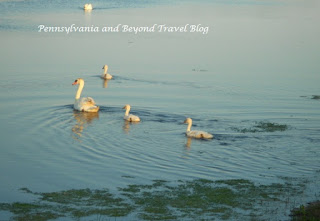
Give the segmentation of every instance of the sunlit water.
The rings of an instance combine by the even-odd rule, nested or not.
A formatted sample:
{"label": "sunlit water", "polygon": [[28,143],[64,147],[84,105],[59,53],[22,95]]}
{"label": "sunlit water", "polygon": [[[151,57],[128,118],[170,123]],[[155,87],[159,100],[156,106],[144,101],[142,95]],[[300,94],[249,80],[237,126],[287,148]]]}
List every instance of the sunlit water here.
{"label": "sunlit water", "polygon": [[[201,3],[197,5],[191,1],[179,2],[174,4],[152,1],[134,1],[130,3],[113,1],[109,5],[102,1],[96,1],[96,9],[88,14],[82,11],[82,5],[72,1],[63,6],[58,2],[50,2],[48,8],[45,1],[0,1],[0,11],[3,17],[0,21],[1,56],[0,107],[1,150],[0,159],[0,193],[2,202],[12,202],[24,199],[17,189],[27,187],[35,191],[52,191],[76,188],[106,188],[114,189],[128,184],[128,176],[135,178],[136,183],[147,183],[155,179],[161,179],[174,181],[201,178],[216,180],[221,179],[247,179],[264,184],[279,182],[280,177],[319,177],[320,161],[319,149],[320,137],[320,101],[311,97],[319,94],[320,67],[318,63],[320,31],[316,24],[318,4],[310,2],[306,4],[270,1],[254,2]],[[38,33],[38,25],[68,25],[72,24],[97,26],[121,24],[143,25],[160,24],[182,25],[188,23],[202,24],[210,27],[209,34],[193,33],[142,33],[137,35],[125,33]],[[92,96],[100,107],[100,112],[95,114],[75,112],[73,106],[76,87],[71,85],[78,76],[86,80],[82,96]],[[187,116],[194,119],[193,129],[201,129],[214,134],[215,138],[208,141],[185,138],[186,125],[181,124]],[[288,126],[285,131],[241,133],[241,129],[251,128],[258,122],[269,122]],[[141,118],[141,123],[127,123],[123,119],[125,103],[131,105],[131,112]],[[99,78],[104,64],[109,64],[109,72],[115,78],[107,82]],[[300,12],[300,17],[296,17],[295,12]],[[188,16],[191,11],[195,17]]]}

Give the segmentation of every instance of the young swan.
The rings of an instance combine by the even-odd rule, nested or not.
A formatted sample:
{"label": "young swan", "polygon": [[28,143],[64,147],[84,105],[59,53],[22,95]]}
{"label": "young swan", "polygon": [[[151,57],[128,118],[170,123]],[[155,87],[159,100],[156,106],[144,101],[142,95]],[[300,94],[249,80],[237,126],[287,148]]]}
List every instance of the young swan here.
{"label": "young swan", "polygon": [[87,11],[89,11],[93,9],[92,4],[85,4],[84,6],[84,10]]}
{"label": "young swan", "polygon": [[132,107],[128,104],[126,105],[121,109],[125,109],[126,111],[124,116],[124,120],[131,122],[140,122],[140,118],[137,116],[130,114],[129,113],[129,112],[131,108]]}
{"label": "young swan", "polygon": [[186,136],[188,137],[202,139],[212,139],[213,137],[213,135],[209,133],[202,131],[191,131],[192,121],[192,119],[190,118],[185,118],[187,119],[183,122],[187,124],[188,124],[187,130],[186,132]]}
{"label": "young swan", "polygon": [[102,69],[104,69],[104,72],[101,76],[101,78],[109,80],[112,79],[112,74],[111,76],[108,72],[107,74],[108,66],[109,65],[104,65]]}
{"label": "young swan", "polygon": [[81,78],[77,78],[72,85],[79,85],[75,96],[74,109],[79,111],[90,112],[98,112],[99,108],[99,107],[95,105],[95,101],[90,97],[86,97],[80,98],[84,85],[84,80]]}

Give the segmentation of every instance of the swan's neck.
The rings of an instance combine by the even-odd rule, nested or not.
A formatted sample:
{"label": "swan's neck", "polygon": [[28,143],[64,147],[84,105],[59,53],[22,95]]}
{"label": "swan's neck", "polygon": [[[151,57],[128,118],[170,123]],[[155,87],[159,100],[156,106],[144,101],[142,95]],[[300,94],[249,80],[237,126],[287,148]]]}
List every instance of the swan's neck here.
{"label": "swan's neck", "polygon": [[104,67],[104,74],[108,74],[107,73],[108,68],[106,67]]}
{"label": "swan's neck", "polygon": [[192,122],[189,122],[187,128],[187,132],[189,132],[191,130]]}
{"label": "swan's neck", "polygon": [[127,108],[125,114],[125,116],[128,116],[129,114],[130,108]]}
{"label": "swan's neck", "polygon": [[76,93],[75,99],[77,100],[80,99],[81,94],[84,86],[84,82],[82,81],[80,81],[79,84],[78,89]]}

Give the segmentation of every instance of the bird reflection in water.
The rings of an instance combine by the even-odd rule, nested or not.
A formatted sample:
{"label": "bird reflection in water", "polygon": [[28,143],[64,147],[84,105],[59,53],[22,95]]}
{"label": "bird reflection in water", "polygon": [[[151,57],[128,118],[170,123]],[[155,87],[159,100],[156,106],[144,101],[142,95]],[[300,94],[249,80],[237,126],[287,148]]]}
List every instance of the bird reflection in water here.
{"label": "bird reflection in water", "polygon": [[108,81],[110,80],[104,79],[103,80],[103,88],[107,88],[108,86]]}
{"label": "bird reflection in water", "polygon": [[130,131],[130,129],[131,125],[135,124],[139,124],[141,122],[131,122],[124,120],[123,129],[123,130],[127,135]]}
{"label": "bird reflection in water", "polygon": [[91,16],[92,8],[90,11],[90,6],[87,11],[85,8],[84,13],[85,25],[88,26],[90,25],[91,26],[92,21],[91,20]]}
{"label": "bird reflection in water", "polygon": [[191,137],[187,137],[187,141],[185,145],[187,149],[190,149],[191,148],[192,138]]}
{"label": "bird reflection in water", "polygon": [[82,135],[83,131],[87,126],[91,124],[94,119],[98,119],[99,117],[99,113],[97,112],[85,112],[73,111],[73,115],[76,121],[76,124],[72,127],[73,136],[72,136],[74,139],[79,141]]}

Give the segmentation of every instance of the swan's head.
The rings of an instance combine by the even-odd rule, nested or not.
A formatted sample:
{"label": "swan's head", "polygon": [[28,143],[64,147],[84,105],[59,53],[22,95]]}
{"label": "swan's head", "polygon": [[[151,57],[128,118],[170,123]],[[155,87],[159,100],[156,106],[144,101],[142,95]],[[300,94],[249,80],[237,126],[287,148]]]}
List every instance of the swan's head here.
{"label": "swan's head", "polygon": [[79,82],[83,82],[85,81],[81,78],[79,78],[75,80],[72,84],[72,85],[76,85],[81,83]]}
{"label": "swan's head", "polygon": [[191,123],[192,125],[192,119],[190,118],[186,118],[184,122],[182,123],[186,124],[190,124]]}
{"label": "swan's head", "polygon": [[93,9],[92,4],[85,4],[84,6],[84,10],[92,10]]}
{"label": "swan's head", "polygon": [[131,106],[128,104],[126,105],[121,109],[130,110]]}
{"label": "swan's head", "polygon": [[107,70],[108,69],[108,65],[104,65],[102,68],[102,69]]}

